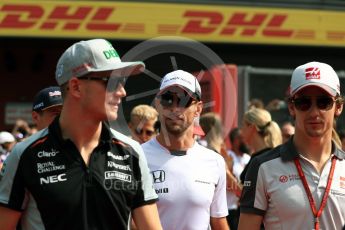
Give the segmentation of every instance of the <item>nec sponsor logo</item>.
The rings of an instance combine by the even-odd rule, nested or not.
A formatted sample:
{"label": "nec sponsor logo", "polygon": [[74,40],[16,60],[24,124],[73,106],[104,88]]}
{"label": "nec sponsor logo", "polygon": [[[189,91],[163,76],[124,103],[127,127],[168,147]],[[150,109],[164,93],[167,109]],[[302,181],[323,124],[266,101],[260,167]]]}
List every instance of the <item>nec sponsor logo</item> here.
{"label": "nec sponsor logo", "polygon": [[312,68],[307,68],[305,71],[306,80],[316,79],[320,79],[320,69],[316,67],[310,67]]}
{"label": "nec sponsor logo", "polygon": [[44,178],[45,177],[40,178],[40,182],[41,186],[43,184],[48,184],[60,182],[65,181],[67,181],[66,175],[64,172],[63,174],[48,176]]}
{"label": "nec sponsor logo", "polygon": [[161,183],[165,181],[165,171],[161,170],[156,170],[158,171],[153,171],[151,172],[153,177],[153,183]]}
{"label": "nec sponsor logo", "polygon": [[52,151],[44,151],[44,150],[37,153],[37,155],[39,158],[46,157],[52,157],[57,156],[55,155],[59,153],[59,152],[58,150],[52,149],[50,150]]}

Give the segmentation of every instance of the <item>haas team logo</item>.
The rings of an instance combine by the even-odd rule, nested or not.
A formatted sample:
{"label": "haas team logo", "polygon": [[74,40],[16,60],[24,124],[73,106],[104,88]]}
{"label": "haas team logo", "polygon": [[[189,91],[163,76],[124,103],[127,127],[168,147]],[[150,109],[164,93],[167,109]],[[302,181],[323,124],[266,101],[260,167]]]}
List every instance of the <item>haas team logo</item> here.
{"label": "haas team logo", "polygon": [[306,80],[315,79],[320,79],[320,69],[316,67],[309,67],[311,68],[307,68],[305,71]]}
{"label": "haas team logo", "polygon": [[279,177],[279,181],[282,183],[286,183],[288,181],[288,177],[284,175],[283,175]]}

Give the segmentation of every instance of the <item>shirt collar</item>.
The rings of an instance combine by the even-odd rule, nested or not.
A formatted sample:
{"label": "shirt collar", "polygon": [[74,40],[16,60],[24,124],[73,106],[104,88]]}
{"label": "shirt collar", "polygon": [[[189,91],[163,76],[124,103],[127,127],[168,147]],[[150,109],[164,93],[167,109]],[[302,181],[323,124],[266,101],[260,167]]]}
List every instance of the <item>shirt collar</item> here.
{"label": "shirt collar", "polygon": [[[62,133],[59,121],[59,116],[57,116],[48,128],[50,133],[52,133],[57,140],[59,144],[66,144],[67,142],[71,142],[71,140],[69,139],[63,139]],[[110,130],[110,128],[108,124],[104,122],[102,124],[102,128],[101,132],[100,141],[99,145],[110,143],[115,138]]]}
{"label": "shirt collar", "polygon": [[[291,161],[295,159],[295,158],[299,156],[299,154],[293,143],[293,140],[294,136],[290,138],[287,143],[283,144],[281,147],[281,156],[283,161]],[[336,156],[337,158],[342,160],[345,159],[345,152],[338,148],[337,147],[333,140],[332,142],[332,154]]]}

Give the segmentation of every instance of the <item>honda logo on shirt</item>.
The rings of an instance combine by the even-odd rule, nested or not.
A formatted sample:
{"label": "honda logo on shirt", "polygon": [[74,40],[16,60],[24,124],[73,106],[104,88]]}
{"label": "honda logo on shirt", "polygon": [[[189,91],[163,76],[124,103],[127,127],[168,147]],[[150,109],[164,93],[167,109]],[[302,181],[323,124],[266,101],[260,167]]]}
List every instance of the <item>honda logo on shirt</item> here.
{"label": "honda logo on shirt", "polygon": [[311,68],[307,68],[305,71],[306,80],[315,79],[320,79],[320,69],[316,67],[309,67]]}
{"label": "honda logo on shirt", "polygon": [[161,183],[165,181],[165,171],[161,170],[156,170],[158,171],[152,171],[153,179],[153,183]]}

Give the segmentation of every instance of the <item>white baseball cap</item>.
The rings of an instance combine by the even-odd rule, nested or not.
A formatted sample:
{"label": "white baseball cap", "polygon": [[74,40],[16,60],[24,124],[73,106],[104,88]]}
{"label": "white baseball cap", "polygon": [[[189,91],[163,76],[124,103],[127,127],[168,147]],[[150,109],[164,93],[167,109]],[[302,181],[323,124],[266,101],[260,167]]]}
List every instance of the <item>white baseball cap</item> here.
{"label": "white baseball cap", "polygon": [[15,141],[15,140],[14,136],[10,133],[5,131],[1,131],[3,132],[0,132],[0,144],[9,143],[11,143]]}
{"label": "white baseball cap", "polygon": [[97,72],[115,70],[119,70],[119,75],[124,76],[128,76],[138,74],[144,71],[145,67],[144,63],[139,61],[133,62],[122,62],[117,52],[109,41],[102,39],[91,39],[93,40],[81,41],[76,43],[69,47],[62,55],[59,60],[57,64],[56,75],[56,79],[59,86],[67,82],[73,77],[80,77],[85,75],[91,72]]}
{"label": "white baseball cap", "polygon": [[316,86],[321,88],[329,94],[333,96],[340,95],[340,84],[338,76],[334,70],[330,65],[324,63],[316,62],[310,62],[303,65],[297,67],[294,71],[292,75],[290,87],[290,96],[292,96],[302,89],[309,86]]}
{"label": "white baseball cap", "polygon": [[201,88],[199,83],[196,77],[189,73],[185,71],[181,70],[176,70],[165,75],[161,81],[160,90],[158,94],[159,95],[161,94],[169,88],[175,86],[179,87],[186,91],[190,96],[199,100],[201,100]]}

